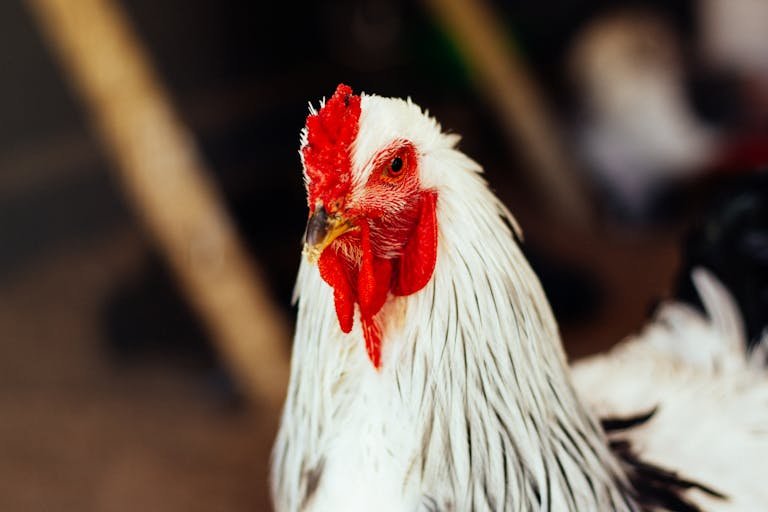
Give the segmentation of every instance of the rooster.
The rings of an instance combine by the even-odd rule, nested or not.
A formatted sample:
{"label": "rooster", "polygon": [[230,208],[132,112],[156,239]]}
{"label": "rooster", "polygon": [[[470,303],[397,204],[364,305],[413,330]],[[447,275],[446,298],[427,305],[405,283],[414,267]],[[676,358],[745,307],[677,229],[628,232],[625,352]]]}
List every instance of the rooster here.
{"label": "rooster", "polygon": [[513,511],[767,510],[768,492],[760,475],[768,474],[768,374],[746,354],[735,307],[716,279],[702,270],[694,273],[708,316],[676,303],[665,306],[645,333],[569,370],[554,317],[539,283],[518,247],[519,229],[513,217],[486,185],[479,165],[456,149],[459,136],[444,133],[438,123],[411,101],[356,93],[342,84],[318,110],[310,108],[300,147],[310,213],[295,294],[298,314],[288,394],[273,454],[272,489],[277,511]]}

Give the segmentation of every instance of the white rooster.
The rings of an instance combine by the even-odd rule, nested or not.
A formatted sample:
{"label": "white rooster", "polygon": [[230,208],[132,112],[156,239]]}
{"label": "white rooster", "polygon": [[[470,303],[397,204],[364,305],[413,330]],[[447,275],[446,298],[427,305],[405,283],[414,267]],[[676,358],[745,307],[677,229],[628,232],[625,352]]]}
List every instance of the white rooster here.
{"label": "white rooster", "polygon": [[305,249],[296,288],[299,309],[288,395],[273,456],[272,491],[277,511],[603,511],[680,510],[749,511],[768,510],[768,487],[762,482],[768,471],[768,373],[748,362],[735,306],[713,278],[700,271],[695,278],[710,316],[706,318],[681,305],[669,304],[648,331],[608,353],[569,370],[552,313],[538,281],[515,243],[515,219],[487,187],[478,165],[455,148],[460,137],[443,133],[438,123],[410,101],[354,93],[342,84],[318,112],[312,109],[302,136],[302,156],[310,210]]}

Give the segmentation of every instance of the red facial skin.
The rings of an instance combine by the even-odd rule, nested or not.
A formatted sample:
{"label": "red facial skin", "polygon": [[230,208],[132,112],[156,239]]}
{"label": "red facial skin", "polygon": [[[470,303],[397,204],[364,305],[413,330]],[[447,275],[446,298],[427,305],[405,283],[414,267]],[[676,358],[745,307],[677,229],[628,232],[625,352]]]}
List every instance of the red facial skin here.
{"label": "red facial skin", "polygon": [[[389,295],[406,296],[421,290],[428,282],[434,270],[437,249],[436,192],[422,188],[418,171],[418,156],[412,144],[405,140],[396,140],[376,155],[372,162],[372,172],[360,195],[351,202],[348,196],[351,176],[339,176],[340,172],[352,172],[348,141],[342,139],[357,131],[344,124],[359,116],[359,102],[350,101],[351,90],[340,85],[336,93],[315,117],[326,123],[322,126],[314,120],[314,129],[325,128],[321,135],[327,141],[340,141],[332,151],[313,142],[313,125],[308,121],[311,157],[323,153],[322,161],[333,161],[333,167],[317,166],[307,171],[309,178],[310,210],[320,201],[331,214],[339,213],[357,228],[342,235],[324,250],[318,261],[321,278],[334,289],[334,302],[341,330],[346,333],[351,331],[354,319],[354,305],[358,304],[367,353],[375,368],[381,368],[382,331],[377,318]],[[323,120],[324,110],[330,106],[334,117]],[[304,149],[305,168],[315,163],[308,161],[308,151]],[[338,152],[343,150],[347,160],[341,164]],[[358,109],[356,116],[349,115],[350,106]],[[345,137],[333,137],[335,133]]]}

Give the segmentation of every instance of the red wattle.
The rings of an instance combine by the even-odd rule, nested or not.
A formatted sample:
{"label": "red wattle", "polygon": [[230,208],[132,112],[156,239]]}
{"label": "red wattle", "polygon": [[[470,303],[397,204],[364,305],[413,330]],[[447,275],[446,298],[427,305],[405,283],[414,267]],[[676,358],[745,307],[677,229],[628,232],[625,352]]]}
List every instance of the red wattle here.
{"label": "red wattle", "polygon": [[380,311],[386,300],[391,285],[392,265],[392,260],[381,258],[374,255],[371,245],[369,229],[367,225],[362,225],[361,230],[361,239],[362,259],[358,276],[357,294],[362,317],[372,317]]}
{"label": "red wattle", "polygon": [[350,332],[353,324],[354,306],[356,299],[354,290],[352,286],[352,275],[353,269],[333,248],[327,248],[321,255],[318,262],[319,271],[322,279],[334,289],[334,302],[337,315],[341,330],[346,333]]}
{"label": "red wattle", "polygon": [[437,194],[433,191],[424,191],[422,195],[419,216],[416,226],[404,249],[403,253],[396,263],[395,267],[396,277],[392,285],[392,294],[400,296],[406,296],[421,290],[429,281],[433,273],[436,261],[438,233],[436,215]]}
{"label": "red wattle", "polygon": [[368,355],[375,368],[379,369],[381,364],[381,331],[375,316],[383,307],[390,289],[392,272],[392,260],[377,257],[373,253],[370,238],[370,231],[367,224],[362,224],[360,228],[362,257],[358,278],[358,299],[364,336]]}

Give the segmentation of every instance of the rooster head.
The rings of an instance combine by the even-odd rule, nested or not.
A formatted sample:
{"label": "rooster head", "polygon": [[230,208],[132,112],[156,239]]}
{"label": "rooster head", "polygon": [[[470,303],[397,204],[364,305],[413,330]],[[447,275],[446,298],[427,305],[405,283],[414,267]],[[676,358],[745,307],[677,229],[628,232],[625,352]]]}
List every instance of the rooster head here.
{"label": "rooster head", "polygon": [[303,132],[301,154],[308,197],[309,215],[305,237],[304,253],[310,262],[317,262],[321,278],[333,288],[336,313],[342,332],[349,333],[352,329],[357,304],[368,356],[377,370],[381,364],[381,329],[376,317],[389,297],[410,295],[420,290],[430,281],[435,265],[437,250],[436,190],[424,184],[420,170],[421,149],[418,142],[407,137],[409,130],[397,130],[398,119],[380,117],[365,110],[373,97],[356,95],[343,83],[318,111],[311,110]]}

